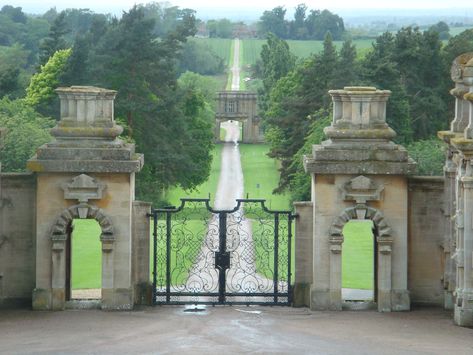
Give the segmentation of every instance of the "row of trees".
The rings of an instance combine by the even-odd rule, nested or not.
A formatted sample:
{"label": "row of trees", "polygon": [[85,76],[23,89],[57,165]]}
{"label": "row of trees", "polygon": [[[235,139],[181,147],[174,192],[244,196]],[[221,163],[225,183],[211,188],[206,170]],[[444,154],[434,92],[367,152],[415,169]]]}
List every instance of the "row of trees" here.
{"label": "row of trees", "polygon": [[[54,120],[47,117],[58,117],[59,106],[54,90],[57,86],[80,85],[94,85],[119,91],[114,105],[116,118],[125,128],[124,139],[136,142],[138,152],[144,152],[146,159],[145,169],[137,176],[137,193],[144,198],[156,201],[160,199],[164,190],[172,186],[180,186],[185,189],[192,189],[208,178],[212,156],[213,95],[217,89],[216,83],[195,73],[187,72],[182,55],[196,49],[195,45],[188,46],[187,38],[193,36],[196,30],[196,20],[193,12],[188,10],[176,11],[160,11],[161,5],[135,6],[119,18],[94,17],[89,21],[75,21],[85,27],[71,39],[70,11],[58,13],[48,12],[48,19],[51,24],[36,52],[36,72],[28,82],[26,90],[14,96],[14,87],[6,87],[1,96],[6,96],[0,102],[0,124],[10,129],[1,157],[8,156],[3,165],[5,171],[16,171],[24,169],[25,162],[32,154],[36,146],[50,139],[47,129],[54,125]],[[20,43],[15,42],[6,53],[26,51]],[[165,20],[173,16],[172,26]],[[0,64],[0,83],[9,83],[2,80]],[[86,20],[90,12],[85,12]]]}
{"label": "row of trees", "polygon": [[331,104],[328,90],[346,86],[365,85],[392,90],[387,111],[388,122],[398,134],[396,140],[410,148],[412,155],[423,160],[429,159],[429,165],[420,165],[420,173],[429,174],[435,173],[440,174],[443,157],[439,143],[435,141],[436,131],[447,128],[452,115],[452,100],[447,93],[452,85],[448,72],[452,61],[458,54],[473,50],[473,30],[466,31],[450,39],[447,45],[443,46],[436,31],[432,30],[423,32],[416,28],[407,27],[394,34],[387,32],[377,38],[371,51],[364,57],[358,57],[355,46],[348,39],[338,52],[329,33],[325,37],[323,51],[306,60],[297,62],[289,51],[287,43],[271,34],[262,50],[259,74],[263,83],[260,94],[267,139],[271,146],[270,156],[281,160],[280,183],[277,191],[290,190],[294,199],[306,199],[310,197],[309,179],[302,169],[302,154],[310,154],[311,145],[321,141],[323,127],[328,126]]}
{"label": "row of trees", "polygon": [[334,40],[341,40],[345,31],[343,19],[327,10],[311,10],[307,13],[308,7],[304,4],[300,4],[295,8],[294,19],[289,21],[285,19],[286,13],[286,8],[279,6],[269,11],[265,11],[258,22],[258,31],[260,35],[264,37],[267,33],[274,33],[278,38],[288,39],[305,40],[309,39],[314,40],[323,40],[327,32],[330,32]]}

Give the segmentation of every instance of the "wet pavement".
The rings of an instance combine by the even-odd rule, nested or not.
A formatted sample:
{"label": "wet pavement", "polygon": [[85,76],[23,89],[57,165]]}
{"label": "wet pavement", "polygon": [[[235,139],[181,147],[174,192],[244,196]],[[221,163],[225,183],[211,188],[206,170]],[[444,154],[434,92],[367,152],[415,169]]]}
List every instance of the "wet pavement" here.
{"label": "wet pavement", "polygon": [[129,353],[178,354],[240,354],[245,353],[270,354],[473,354],[473,330],[454,326],[449,313],[438,309],[419,309],[411,312],[391,313],[380,313],[373,311],[312,312],[305,308],[273,307],[208,307],[202,312],[185,312],[185,307],[164,306],[160,307],[148,307],[132,312],[106,312],[97,310],[53,312],[37,312],[21,310],[0,311],[0,354],[88,353],[92,354]]}

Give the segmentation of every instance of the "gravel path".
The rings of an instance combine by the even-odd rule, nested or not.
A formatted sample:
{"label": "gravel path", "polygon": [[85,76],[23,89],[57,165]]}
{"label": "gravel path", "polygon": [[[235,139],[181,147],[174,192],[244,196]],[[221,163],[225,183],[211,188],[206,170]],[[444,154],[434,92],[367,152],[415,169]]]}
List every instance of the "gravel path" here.
{"label": "gravel path", "polygon": [[239,62],[240,52],[240,40],[236,38],[234,41],[234,50],[233,67],[231,68],[232,76],[232,81],[231,90],[239,91],[240,87],[240,66]]}
{"label": "gravel path", "polygon": [[[244,218],[242,210],[236,212],[228,215],[227,226],[227,250],[232,252],[231,267],[227,272],[227,282],[226,291],[234,293],[249,292],[271,292],[273,288],[273,281],[256,274],[255,250],[252,233],[251,222]],[[214,206],[218,210],[232,210],[236,205],[236,199],[243,199],[244,189],[244,183],[238,141],[240,133],[239,123],[235,121],[222,122],[222,127],[227,131],[221,154],[221,168]],[[193,292],[218,292],[218,274],[215,268],[214,253],[218,244],[218,234],[213,232],[219,228],[216,216],[210,223],[209,229],[196,263],[190,272],[186,285],[186,290]],[[239,47],[240,41],[235,38],[234,51],[234,65],[232,69],[232,90],[239,90]],[[194,298],[189,297],[189,302]],[[198,297],[201,302],[203,297]]]}

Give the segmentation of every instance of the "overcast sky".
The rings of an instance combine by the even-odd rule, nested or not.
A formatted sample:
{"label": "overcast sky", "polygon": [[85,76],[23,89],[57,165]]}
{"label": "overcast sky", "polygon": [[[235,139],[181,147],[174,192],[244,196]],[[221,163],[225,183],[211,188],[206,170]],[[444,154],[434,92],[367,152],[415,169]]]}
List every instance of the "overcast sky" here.
{"label": "overcast sky", "polygon": [[[435,0],[397,0],[393,1],[371,0],[272,0],[187,0],[174,0],[170,2],[174,5],[196,9],[213,8],[243,8],[245,12],[252,9],[258,10],[265,9],[271,9],[277,6],[284,6],[288,9],[293,9],[298,3],[304,3],[310,8],[315,8],[319,9],[326,8],[330,10],[345,9],[386,9],[390,8],[394,9],[439,9],[468,8],[473,9],[473,0],[467,0],[443,1]],[[24,11],[30,13],[41,13],[55,5],[59,11],[65,8],[89,8],[98,12],[107,12],[116,13],[130,8],[136,3],[145,3],[150,1],[118,0],[5,0],[1,0],[0,4],[7,4],[23,7]]]}

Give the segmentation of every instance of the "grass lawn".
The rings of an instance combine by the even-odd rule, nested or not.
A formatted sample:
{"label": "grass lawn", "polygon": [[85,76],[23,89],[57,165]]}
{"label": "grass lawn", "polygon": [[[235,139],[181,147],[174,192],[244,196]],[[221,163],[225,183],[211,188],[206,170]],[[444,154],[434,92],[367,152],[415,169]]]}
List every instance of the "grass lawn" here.
{"label": "grass lawn", "polygon": [[273,195],[273,190],[277,187],[279,179],[278,166],[278,162],[268,157],[269,146],[264,144],[257,145],[249,144],[239,144],[244,180],[244,184],[245,198],[248,193],[249,198],[262,198],[266,199],[266,206],[273,210],[290,210],[290,197],[288,194],[278,195]]}
{"label": "grass lawn", "polygon": [[179,206],[181,202],[180,201],[181,198],[209,198],[209,193],[213,201],[217,188],[218,182],[221,166],[221,155],[222,145],[216,144],[213,152],[212,153],[213,157],[209,179],[205,182],[192,191],[186,191],[179,187],[171,189],[166,193],[165,197],[168,202],[172,205]]}
{"label": "grass lawn", "polygon": [[96,220],[82,220],[76,219],[73,223],[74,228],[72,236],[72,289],[80,289],[101,288],[101,254],[102,252],[100,239],[101,231],[99,224]]}
{"label": "grass lawn", "polygon": [[228,61],[228,67],[227,65],[228,70],[228,74],[226,88],[227,91],[232,89],[233,74],[232,73],[231,68],[233,67],[234,63],[234,41],[232,40],[230,48],[230,57]]}
{"label": "grass lawn", "polygon": [[367,290],[373,289],[374,273],[374,266],[373,268],[374,259],[372,225],[372,221],[351,221],[345,225],[343,232],[344,236],[344,240],[342,248],[342,288],[368,289]]}

